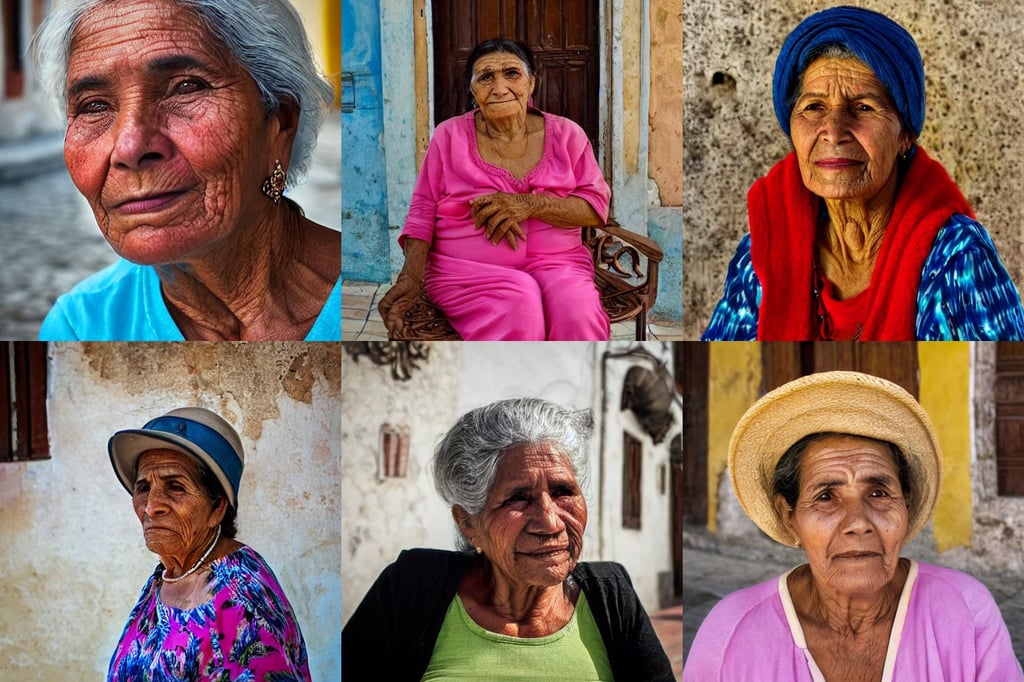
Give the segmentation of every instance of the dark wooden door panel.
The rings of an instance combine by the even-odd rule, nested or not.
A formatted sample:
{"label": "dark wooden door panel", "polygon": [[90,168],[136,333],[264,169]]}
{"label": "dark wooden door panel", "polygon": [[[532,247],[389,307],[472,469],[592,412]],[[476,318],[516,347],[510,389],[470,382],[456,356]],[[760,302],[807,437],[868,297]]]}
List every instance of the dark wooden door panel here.
{"label": "dark wooden door panel", "polygon": [[996,409],[996,446],[997,494],[1004,496],[1024,496],[1024,343],[1001,342],[996,345],[996,376],[994,390]]}
{"label": "dark wooden door panel", "polygon": [[887,379],[903,387],[916,398],[919,390],[918,383],[917,351],[915,342],[862,343],[858,342],[809,342],[795,343],[773,342],[762,344],[763,391],[767,392],[789,381],[808,374],[836,370],[848,370],[862,372]]}
{"label": "dark wooden door panel", "polygon": [[534,51],[537,67],[538,85],[534,95],[535,106],[545,111],[570,118],[583,127],[596,151],[599,131],[599,12],[597,0],[526,0],[518,3],[511,0],[441,0],[433,4],[435,79],[435,121],[439,122],[469,110],[472,102],[463,75],[469,54],[477,43],[487,39],[503,37],[521,41]]}

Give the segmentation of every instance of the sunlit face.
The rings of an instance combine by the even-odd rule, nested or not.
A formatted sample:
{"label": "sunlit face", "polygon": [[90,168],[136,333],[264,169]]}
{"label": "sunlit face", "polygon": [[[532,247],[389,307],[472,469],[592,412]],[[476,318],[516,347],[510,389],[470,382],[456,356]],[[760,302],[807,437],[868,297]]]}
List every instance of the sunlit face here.
{"label": "sunlit face", "polygon": [[813,193],[824,198],[869,202],[887,190],[894,190],[898,179],[896,158],[908,149],[912,139],[903,129],[899,115],[889,95],[870,68],[858,59],[823,57],[811,63],[802,75],[799,94],[791,114],[791,136],[804,184]]}
{"label": "sunlit face", "polygon": [[494,570],[513,583],[524,586],[551,586],[563,582],[579,559],[587,516],[587,505],[568,459],[560,450],[548,444],[532,444],[514,448],[500,460],[494,485],[482,512],[461,526],[469,541],[480,548]]}
{"label": "sunlit face", "polygon": [[74,31],[69,59],[67,99],[68,121],[65,142],[65,160],[74,184],[89,202],[102,232],[117,253],[139,264],[183,262],[225,243],[234,231],[255,222],[257,213],[272,205],[259,192],[276,159],[287,165],[293,134],[289,126],[282,132],[281,114],[265,115],[256,84],[191,12],[169,0],[133,0],[102,3],[88,13]]}
{"label": "sunlit face", "polygon": [[871,596],[891,581],[896,571],[900,549],[908,531],[908,502],[903,496],[893,455],[881,443],[853,436],[826,437],[811,444],[801,458],[799,495],[795,508],[790,510],[781,496],[776,496],[776,504],[782,512],[782,520],[806,552],[811,571],[817,582],[847,596]]}
{"label": "sunlit face", "polygon": [[142,525],[146,544],[150,551],[163,557],[183,558],[207,543],[223,517],[226,506],[226,500],[212,501],[199,480],[198,466],[191,458],[176,451],[159,449],[147,451],[139,458],[133,493],[134,510]]}
{"label": "sunlit face", "polygon": [[472,94],[484,118],[500,118],[526,115],[529,99],[533,92],[535,84],[535,77],[529,73],[526,64],[518,57],[512,54],[503,52],[492,52],[479,57],[473,66],[473,75],[471,85]]}

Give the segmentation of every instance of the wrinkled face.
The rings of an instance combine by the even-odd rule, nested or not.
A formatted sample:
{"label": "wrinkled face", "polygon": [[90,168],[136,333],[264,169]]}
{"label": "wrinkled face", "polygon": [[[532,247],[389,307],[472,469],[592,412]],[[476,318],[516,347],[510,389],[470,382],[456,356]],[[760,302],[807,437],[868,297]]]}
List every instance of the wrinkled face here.
{"label": "wrinkled face", "polygon": [[215,504],[208,496],[199,479],[198,465],[189,457],[173,450],[148,450],[139,458],[133,493],[134,510],[142,525],[147,548],[152,552],[163,557],[184,557],[209,541],[210,534],[222,520],[227,501],[221,500]]}
{"label": "wrinkled face", "polygon": [[890,582],[895,574],[900,550],[908,531],[908,503],[901,491],[896,463],[888,448],[876,442],[851,436],[825,438],[811,444],[801,459],[799,496],[795,508],[789,511],[782,496],[775,496],[783,521],[805,550],[815,581],[847,596],[871,596]]}
{"label": "wrinkled face", "polygon": [[529,99],[533,92],[535,84],[535,77],[529,74],[526,64],[518,57],[512,54],[503,52],[493,52],[480,57],[473,66],[473,74],[471,89],[474,98],[483,116],[488,119],[521,116],[525,117]]}
{"label": "wrinkled face", "polygon": [[563,582],[579,559],[587,516],[587,506],[568,459],[560,450],[548,444],[530,444],[513,449],[500,460],[494,485],[482,512],[461,528],[471,543],[480,548],[494,570],[517,585],[550,586]]}
{"label": "wrinkled face", "polygon": [[256,84],[193,14],[169,0],[131,0],[103,3],[88,13],[74,32],[69,59],[67,98],[68,120],[65,142],[65,160],[74,184],[88,200],[104,236],[119,255],[141,264],[180,262],[198,256],[224,242],[270,203],[260,196],[260,187],[278,157],[286,165],[291,144],[290,133],[280,131],[280,115],[265,116]]}
{"label": "wrinkled face", "polygon": [[858,59],[823,57],[811,63],[802,76],[799,96],[791,113],[791,136],[805,186],[813,193],[824,198],[869,202],[887,189],[894,190],[898,179],[896,160],[899,154],[909,149],[912,139],[903,129],[899,115],[889,95],[870,68]]}

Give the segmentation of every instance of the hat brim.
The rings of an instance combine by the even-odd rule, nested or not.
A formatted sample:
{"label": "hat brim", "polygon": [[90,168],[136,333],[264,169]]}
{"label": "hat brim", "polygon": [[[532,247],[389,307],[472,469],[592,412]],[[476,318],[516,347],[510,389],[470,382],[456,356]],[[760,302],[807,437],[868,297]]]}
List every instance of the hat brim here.
{"label": "hat brim", "polygon": [[169,449],[194,458],[211,470],[220,483],[231,507],[237,509],[234,489],[218,462],[204,450],[186,438],[161,431],[141,429],[119,431],[111,437],[108,444],[109,457],[118,479],[129,493],[133,493],[139,457],[147,451],[158,449]]}
{"label": "hat brim", "polygon": [[828,432],[853,435],[891,442],[901,450],[909,463],[911,491],[907,534],[904,543],[916,536],[931,518],[940,489],[942,474],[941,449],[929,417],[915,399],[902,388],[884,379],[855,372],[836,371],[809,375],[786,384],[766,394],[743,415],[733,432],[729,447],[728,464],[734,491],[744,511],[763,532],[782,544],[795,546],[795,540],[782,522],[774,503],[772,488],[775,469],[780,459],[793,444],[807,435]]}

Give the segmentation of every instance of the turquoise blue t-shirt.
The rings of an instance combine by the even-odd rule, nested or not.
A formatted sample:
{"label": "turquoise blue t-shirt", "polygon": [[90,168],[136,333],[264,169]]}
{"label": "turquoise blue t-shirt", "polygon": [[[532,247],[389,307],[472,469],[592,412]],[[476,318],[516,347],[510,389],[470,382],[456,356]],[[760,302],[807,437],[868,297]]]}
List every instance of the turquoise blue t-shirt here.
{"label": "turquoise blue t-shirt", "polygon": [[[39,334],[39,339],[45,341],[180,341],[185,340],[170,314],[162,296],[159,278],[154,267],[140,265],[121,259],[115,263],[79,283],[69,292],[59,297],[43,322]],[[305,341],[341,341],[341,282],[339,278]]]}

